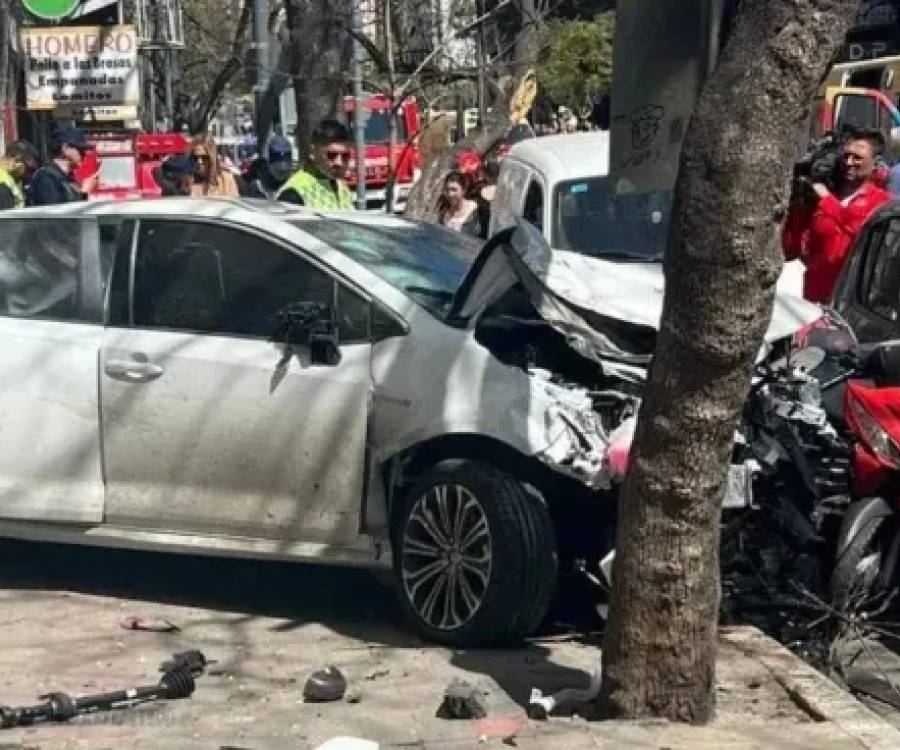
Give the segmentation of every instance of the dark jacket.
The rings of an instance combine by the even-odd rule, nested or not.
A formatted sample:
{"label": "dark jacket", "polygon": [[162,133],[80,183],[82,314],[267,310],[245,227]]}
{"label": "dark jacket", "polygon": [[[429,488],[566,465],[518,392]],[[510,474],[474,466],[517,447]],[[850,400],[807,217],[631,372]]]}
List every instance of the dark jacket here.
{"label": "dark jacket", "polygon": [[34,206],[51,205],[85,200],[87,198],[78,185],[70,176],[65,174],[54,162],[38,169],[33,176],[28,186],[26,198],[27,205]]}
{"label": "dark jacket", "polygon": [[[275,200],[278,192],[284,182],[278,182],[273,176],[265,159],[257,158],[251,165],[244,178],[241,193],[243,197],[271,200]],[[296,196],[295,191],[291,193]]]}

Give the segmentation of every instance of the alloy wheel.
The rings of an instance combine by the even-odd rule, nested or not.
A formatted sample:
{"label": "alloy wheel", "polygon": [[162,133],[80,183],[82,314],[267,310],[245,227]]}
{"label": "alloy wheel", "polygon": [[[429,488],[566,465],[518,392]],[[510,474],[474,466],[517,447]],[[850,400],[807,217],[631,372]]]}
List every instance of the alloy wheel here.
{"label": "alloy wheel", "polygon": [[413,505],[403,531],[400,566],[405,595],[420,618],[430,627],[446,631],[461,628],[473,618],[483,603],[490,580],[492,564],[492,540],[487,516],[477,498],[464,486],[457,484],[438,484],[429,488]]}

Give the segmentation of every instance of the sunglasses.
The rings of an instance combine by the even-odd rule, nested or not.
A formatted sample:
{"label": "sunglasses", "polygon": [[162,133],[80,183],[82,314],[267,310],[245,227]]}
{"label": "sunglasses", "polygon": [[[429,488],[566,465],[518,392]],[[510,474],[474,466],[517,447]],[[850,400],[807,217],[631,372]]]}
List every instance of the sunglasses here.
{"label": "sunglasses", "polygon": [[350,153],[346,150],[340,149],[329,149],[325,151],[326,158],[330,161],[335,161],[339,160],[345,161],[349,161],[350,157]]}

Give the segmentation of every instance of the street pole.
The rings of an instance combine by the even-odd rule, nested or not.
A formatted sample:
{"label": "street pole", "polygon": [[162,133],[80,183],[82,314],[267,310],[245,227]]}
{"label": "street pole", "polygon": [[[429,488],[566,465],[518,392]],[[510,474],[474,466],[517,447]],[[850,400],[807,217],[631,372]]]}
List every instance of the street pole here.
{"label": "street pole", "polygon": [[174,111],[173,80],[174,51],[171,47],[167,47],[164,51],[165,69],[164,73],[165,121],[164,129],[168,131],[174,128],[175,115]]}
{"label": "street pole", "polygon": [[360,7],[360,0],[351,0],[351,25],[353,32],[352,61],[352,76],[354,108],[353,113],[353,123],[355,146],[356,184],[356,208],[363,211],[366,207],[365,158],[365,128],[363,116],[362,77],[362,50],[359,39],[362,29]]}
{"label": "street pole", "polygon": [[[483,127],[486,117],[485,65],[485,32],[484,21],[479,23],[478,34],[478,74],[477,91],[478,123],[479,127]],[[484,0],[476,0],[476,14],[479,19],[484,15]]]}
{"label": "street pole", "polygon": [[268,48],[268,0],[255,0],[253,22],[255,56],[256,73],[255,77],[255,98],[257,149],[258,153],[262,154],[267,140],[267,133],[261,132],[262,116],[262,106],[268,82],[269,61],[267,52]]}

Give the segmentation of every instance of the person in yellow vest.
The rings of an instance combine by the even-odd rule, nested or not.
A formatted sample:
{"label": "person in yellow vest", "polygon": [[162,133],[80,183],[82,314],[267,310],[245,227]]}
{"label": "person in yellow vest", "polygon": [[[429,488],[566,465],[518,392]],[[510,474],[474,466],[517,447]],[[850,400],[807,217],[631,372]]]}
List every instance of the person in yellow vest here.
{"label": "person in yellow vest", "polygon": [[354,208],[353,196],[345,181],[348,165],[352,152],[347,127],[334,120],[322,120],[312,134],[309,163],[288,179],[277,193],[278,200],[318,210],[349,210]]}
{"label": "person in yellow vest", "polygon": [[24,182],[29,173],[39,162],[39,157],[33,145],[26,141],[15,141],[6,148],[6,155],[0,159],[0,209],[20,208],[25,206],[25,199]]}

